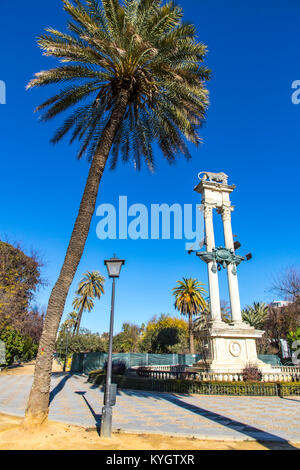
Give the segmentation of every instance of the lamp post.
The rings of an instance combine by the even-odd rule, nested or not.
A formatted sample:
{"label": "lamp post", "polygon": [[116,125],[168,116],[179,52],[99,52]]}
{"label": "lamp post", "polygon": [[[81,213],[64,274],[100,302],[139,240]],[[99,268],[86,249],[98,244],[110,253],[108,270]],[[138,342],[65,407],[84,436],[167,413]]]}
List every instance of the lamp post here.
{"label": "lamp post", "polygon": [[106,265],[109,277],[113,279],[112,286],[111,309],[110,321],[109,342],[107,365],[106,378],[106,384],[104,398],[104,405],[102,409],[101,428],[100,433],[101,437],[111,437],[112,419],[111,392],[112,359],[112,348],[113,334],[114,314],[115,292],[115,279],[119,277],[122,265],[125,263],[125,260],[120,260],[114,254],[114,257],[108,260],[105,260],[104,263]]}

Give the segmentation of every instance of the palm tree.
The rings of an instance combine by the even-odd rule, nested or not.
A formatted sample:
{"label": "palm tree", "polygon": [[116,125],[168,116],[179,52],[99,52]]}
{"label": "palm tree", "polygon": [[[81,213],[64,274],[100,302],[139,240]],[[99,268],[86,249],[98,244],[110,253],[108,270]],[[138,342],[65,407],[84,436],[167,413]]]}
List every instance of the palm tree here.
{"label": "palm tree", "polygon": [[[204,310],[202,310],[200,316],[195,319],[193,323],[193,330],[196,332],[203,330],[209,327],[209,325],[211,321],[211,310],[209,300],[207,297],[206,302],[206,306]],[[229,324],[232,322],[231,315],[231,310],[229,305],[227,301],[221,299],[220,304],[221,313],[221,317],[223,322]]]}
{"label": "palm tree", "polygon": [[75,324],[76,325],[78,314],[78,312],[74,311],[69,313],[67,318],[61,326],[61,331],[65,331],[65,330],[74,328]]}
{"label": "palm tree", "polygon": [[211,320],[211,315],[209,306],[208,304],[206,308],[201,311],[199,316],[193,321],[193,332],[198,332],[207,328],[208,328],[209,324]]}
{"label": "palm tree", "polygon": [[175,297],[175,308],[183,315],[188,315],[189,319],[189,336],[190,354],[194,354],[193,320],[193,315],[196,315],[208,308],[207,307],[206,302],[202,295],[206,293],[203,287],[203,284],[195,279],[191,278],[183,278],[183,281],[176,281],[180,285],[172,290]]}
{"label": "palm tree", "polygon": [[268,306],[263,302],[255,302],[254,301],[253,306],[249,306],[244,309],[243,308],[242,315],[243,321],[248,323],[249,325],[259,329],[263,327],[264,322],[268,314]]}
{"label": "palm tree", "polygon": [[76,296],[72,304],[74,308],[78,313],[77,314],[76,322],[74,326],[73,335],[74,335],[76,331],[78,335],[83,312],[86,310],[90,312],[94,306],[93,298],[97,298],[99,299],[104,292],[104,288],[103,286],[105,279],[98,271],[94,271],[85,273],[84,276],[80,282],[78,288],[76,292]]}
{"label": "palm tree", "polygon": [[163,4],[161,0],[121,0],[86,0],[85,4],[75,0],[73,5],[69,0],[63,0],[63,10],[71,16],[66,34],[49,27],[38,39],[38,44],[45,55],[60,59],[62,64],[52,69],[39,72],[28,84],[28,88],[59,84],[60,90],[36,109],[42,111],[41,120],[46,122],[65,111],[71,112],[53,136],[52,142],[57,143],[70,132],[70,142],[79,141],[78,159],[86,155],[91,164],[79,210],[61,270],[50,296],[36,362],[34,378],[26,413],[27,420],[33,418],[40,422],[47,418],[49,398],[52,359],[56,336],[68,292],[82,255],[95,207],[100,182],[110,154],[111,168],[115,168],[119,154],[125,162],[131,159],[136,169],[140,169],[142,157],[150,170],[154,169],[153,143],[157,143],[168,162],[172,164],[179,153],[190,159],[186,140],[198,145],[201,141],[198,131],[204,121],[208,103],[206,84],[211,72],[203,65],[207,47],[196,40],[195,26],[183,22],[183,11],[171,1]]}

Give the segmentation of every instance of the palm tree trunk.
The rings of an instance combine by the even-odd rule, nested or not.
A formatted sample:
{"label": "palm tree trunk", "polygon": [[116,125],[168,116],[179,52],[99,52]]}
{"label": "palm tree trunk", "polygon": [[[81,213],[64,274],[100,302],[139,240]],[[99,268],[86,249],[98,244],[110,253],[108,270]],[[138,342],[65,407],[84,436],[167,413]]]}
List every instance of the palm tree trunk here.
{"label": "palm tree trunk", "polygon": [[82,307],[79,313],[77,321],[76,330],[76,334],[79,334],[79,330],[81,322],[83,310],[83,307]]}
{"label": "palm tree trunk", "polygon": [[89,230],[91,221],[95,208],[99,185],[114,138],[122,120],[128,103],[129,90],[121,90],[115,106],[112,111],[110,118],[104,130],[98,147],[92,161],[79,210],[61,271],[57,281],[53,288],[50,296],[42,334],[40,340],[34,375],[34,379],[29,398],[26,411],[26,422],[31,421],[42,423],[48,416],[49,396],[53,356],[58,328],[64,308],[67,295],[82,255]]}
{"label": "palm tree trunk", "polygon": [[189,313],[189,338],[190,354],[194,354],[194,337],[192,329],[193,326],[192,315],[193,314]]}
{"label": "palm tree trunk", "polygon": [[80,311],[78,313],[75,324],[73,329],[73,333],[72,336],[74,336],[77,331],[78,334],[79,330],[79,329],[81,321],[83,311],[83,307],[81,307]]}

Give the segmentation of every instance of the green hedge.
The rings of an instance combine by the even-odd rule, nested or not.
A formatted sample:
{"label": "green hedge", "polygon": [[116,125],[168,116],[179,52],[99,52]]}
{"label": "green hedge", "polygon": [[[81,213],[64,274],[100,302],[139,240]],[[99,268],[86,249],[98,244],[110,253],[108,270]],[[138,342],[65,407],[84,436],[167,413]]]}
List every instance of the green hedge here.
{"label": "green hedge", "polygon": [[295,395],[300,396],[300,382],[292,382],[290,383],[280,383],[280,396],[286,396]]}
{"label": "green hedge", "polygon": [[[112,382],[117,384],[120,389],[129,389],[149,391],[167,392],[172,393],[191,393],[211,395],[248,396],[277,396],[300,395],[300,382],[286,383],[278,383],[274,382],[270,383],[262,382],[205,382],[180,379],[157,380],[157,379],[112,375]],[[97,385],[103,385],[105,382],[105,373],[102,371],[94,371],[89,374],[89,381]]]}

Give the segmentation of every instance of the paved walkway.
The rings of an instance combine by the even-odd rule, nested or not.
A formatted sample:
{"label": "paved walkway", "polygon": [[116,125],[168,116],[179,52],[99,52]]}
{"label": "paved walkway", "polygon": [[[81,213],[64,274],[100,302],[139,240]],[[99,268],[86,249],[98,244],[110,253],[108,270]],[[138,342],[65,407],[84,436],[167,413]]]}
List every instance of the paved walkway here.
{"label": "paved walkway", "polygon": [[[218,440],[237,440],[286,441],[300,442],[300,397],[289,398],[269,397],[234,397],[170,394],[164,393],[123,390],[118,392],[117,403],[113,410],[113,429],[129,432],[168,434]],[[49,419],[89,427],[99,426],[101,419],[101,411],[103,404],[103,393],[99,388],[87,382],[87,378],[83,376],[60,373],[54,373],[52,379],[52,387]],[[24,375],[1,375],[0,380],[0,412],[19,416],[23,416],[32,381],[32,376]]]}

